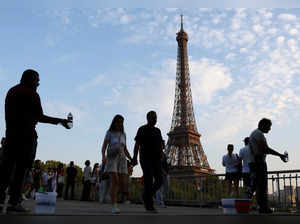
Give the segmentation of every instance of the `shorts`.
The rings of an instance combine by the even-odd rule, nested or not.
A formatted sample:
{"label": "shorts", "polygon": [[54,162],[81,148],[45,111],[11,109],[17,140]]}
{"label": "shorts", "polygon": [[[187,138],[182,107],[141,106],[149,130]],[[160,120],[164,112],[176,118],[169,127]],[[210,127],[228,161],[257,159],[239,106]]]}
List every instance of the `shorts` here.
{"label": "shorts", "polygon": [[240,178],[240,174],[236,172],[232,173],[226,173],[225,176],[225,180],[234,181],[238,181]]}
{"label": "shorts", "polygon": [[121,154],[118,154],[118,155],[112,158],[110,157],[107,158],[107,162],[105,171],[109,173],[112,172],[122,174],[127,174],[128,172],[127,165],[127,161],[125,155]]}
{"label": "shorts", "polygon": [[26,176],[24,181],[25,183],[29,183],[33,184],[34,180],[33,182],[33,178],[30,174],[29,176]]}

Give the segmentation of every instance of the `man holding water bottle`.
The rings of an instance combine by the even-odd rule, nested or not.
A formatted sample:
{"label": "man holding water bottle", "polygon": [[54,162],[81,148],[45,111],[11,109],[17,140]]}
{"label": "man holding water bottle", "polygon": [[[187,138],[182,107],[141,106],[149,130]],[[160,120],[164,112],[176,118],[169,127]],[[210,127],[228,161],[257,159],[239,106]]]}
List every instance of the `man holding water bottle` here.
{"label": "man holding water bottle", "polygon": [[269,147],[265,138],[264,133],[268,133],[271,129],[272,121],[266,118],[264,118],[259,121],[257,129],[252,132],[250,136],[249,143],[250,148],[252,157],[251,159],[254,164],[253,168],[250,172],[254,173],[256,184],[256,196],[257,202],[259,206],[259,213],[272,213],[272,211],[269,207],[268,202],[268,179],[267,172],[266,155],[269,154],[274,155],[280,157],[281,160],[285,162],[288,160],[287,153],[281,154],[274,150]]}
{"label": "man holding water bottle", "polygon": [[[36,154],[37,140],[37,133],[35,129],[37,122],[55,124],[60,124],[70,130],[70,120],[51,117],[44,115],[40,100],[40,96],[36,91],[40,81],[38,72],[29,69],[23,72],[20,83],[10,89],[7,94],[5,101],[6,138],[6,146],[4,154],[4,160],[1,168],[0,169],[0,213],[1,211],[6,197],[5,190],[9,185],[10,191],[10,199],[8,203],[7,212],[25,212],[29,211],[21,205],[20,201],[26,170],[31,168]],[[14,165],[15,167],[15,171],[12,179],[14,183],[8,183],[12,173]]]}

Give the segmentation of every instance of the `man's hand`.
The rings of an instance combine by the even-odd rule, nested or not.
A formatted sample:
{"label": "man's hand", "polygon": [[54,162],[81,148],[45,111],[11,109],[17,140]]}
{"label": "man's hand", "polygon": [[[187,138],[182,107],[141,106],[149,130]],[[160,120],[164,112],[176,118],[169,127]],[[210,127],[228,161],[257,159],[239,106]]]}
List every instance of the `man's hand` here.
{"label": "man's hand", "polygon": [[280,158],[283,162],[287,162],[287,160],[286,155],[282,154],[281,153]]}
{"label": "man's hand", "polygon": [[68,124],[70,121],[66,119],[61,119],[60,123],[62,124],[62,127],[63,125],[66,129],[70,129],[70,128]]}
{"label": "man's hand", "polygon": [[135,166],[139,163],[137,163],[137,158],[133,158],[132,161],[132,165]]}
{"label": "man's hand", "polygon": [[103,156],[102,154],[102,164],[105,164],[107,160],[106,156],[105,155]]}

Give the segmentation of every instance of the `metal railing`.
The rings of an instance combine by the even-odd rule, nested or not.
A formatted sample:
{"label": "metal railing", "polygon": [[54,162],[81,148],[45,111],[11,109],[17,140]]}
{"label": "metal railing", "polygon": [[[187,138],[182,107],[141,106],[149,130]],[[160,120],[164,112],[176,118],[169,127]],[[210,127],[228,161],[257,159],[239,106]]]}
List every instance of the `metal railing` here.
{"label": "metal railing", "polygon": [[[215,207],[220,205],[222,198],[230,197],[227,193],[227,187],[225,179],[225,174],[209,174],[205,175],[183,176],[171,177],[170,179],[169,190],[165,197],[165,201],[169,204],[188,206],[211,206]],[[268,171],[268,197],[270,206],[276,209],[282,209],[299,208],[300,204],[300,185],[299,178],[300,170],[283,170],[279,171]],[[135,201],[141,201],[141,197],[142,185],[136,180],[130,185],[132,199]],[[245,190],[242,179],[239,183],[240,196],[245,198]],[[255,196],[252,203],[256,204]]]}

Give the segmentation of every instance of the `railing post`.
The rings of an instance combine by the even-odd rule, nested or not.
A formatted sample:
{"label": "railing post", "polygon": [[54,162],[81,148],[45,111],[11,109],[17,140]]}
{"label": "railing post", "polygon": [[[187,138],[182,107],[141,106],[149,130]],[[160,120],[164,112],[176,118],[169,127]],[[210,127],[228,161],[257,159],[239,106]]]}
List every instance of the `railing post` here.
{"label": "railing post", "polygon": [[274,187],[274,177],[272,174],[272,198],[274,202],[275,200]]}
{"label": "railing post", "polygon": [[281,199],[280,188],[280,184],[279,173],[277,173],[277,184],[278,198],[278,203],[281,204]]}
{"label": "railing post", "polygon": [[296,179],[296,204],[298,204],[298,177],[297,173],[295,177]]}
{"label": "railing post", "polygon": [[293,203],[293,199],[292,190],[291,175],[290,173],[289,177],[290,187],[289,186],[290,190],[290,205],[292,208]]}
{"label": "railing post", "polygon": [[284,204],[285,208],[287,203],[286,202],[286,189],[285,178],[286,180],[285,174],[283,175],[284,187],[283,191],[284,195]]}

